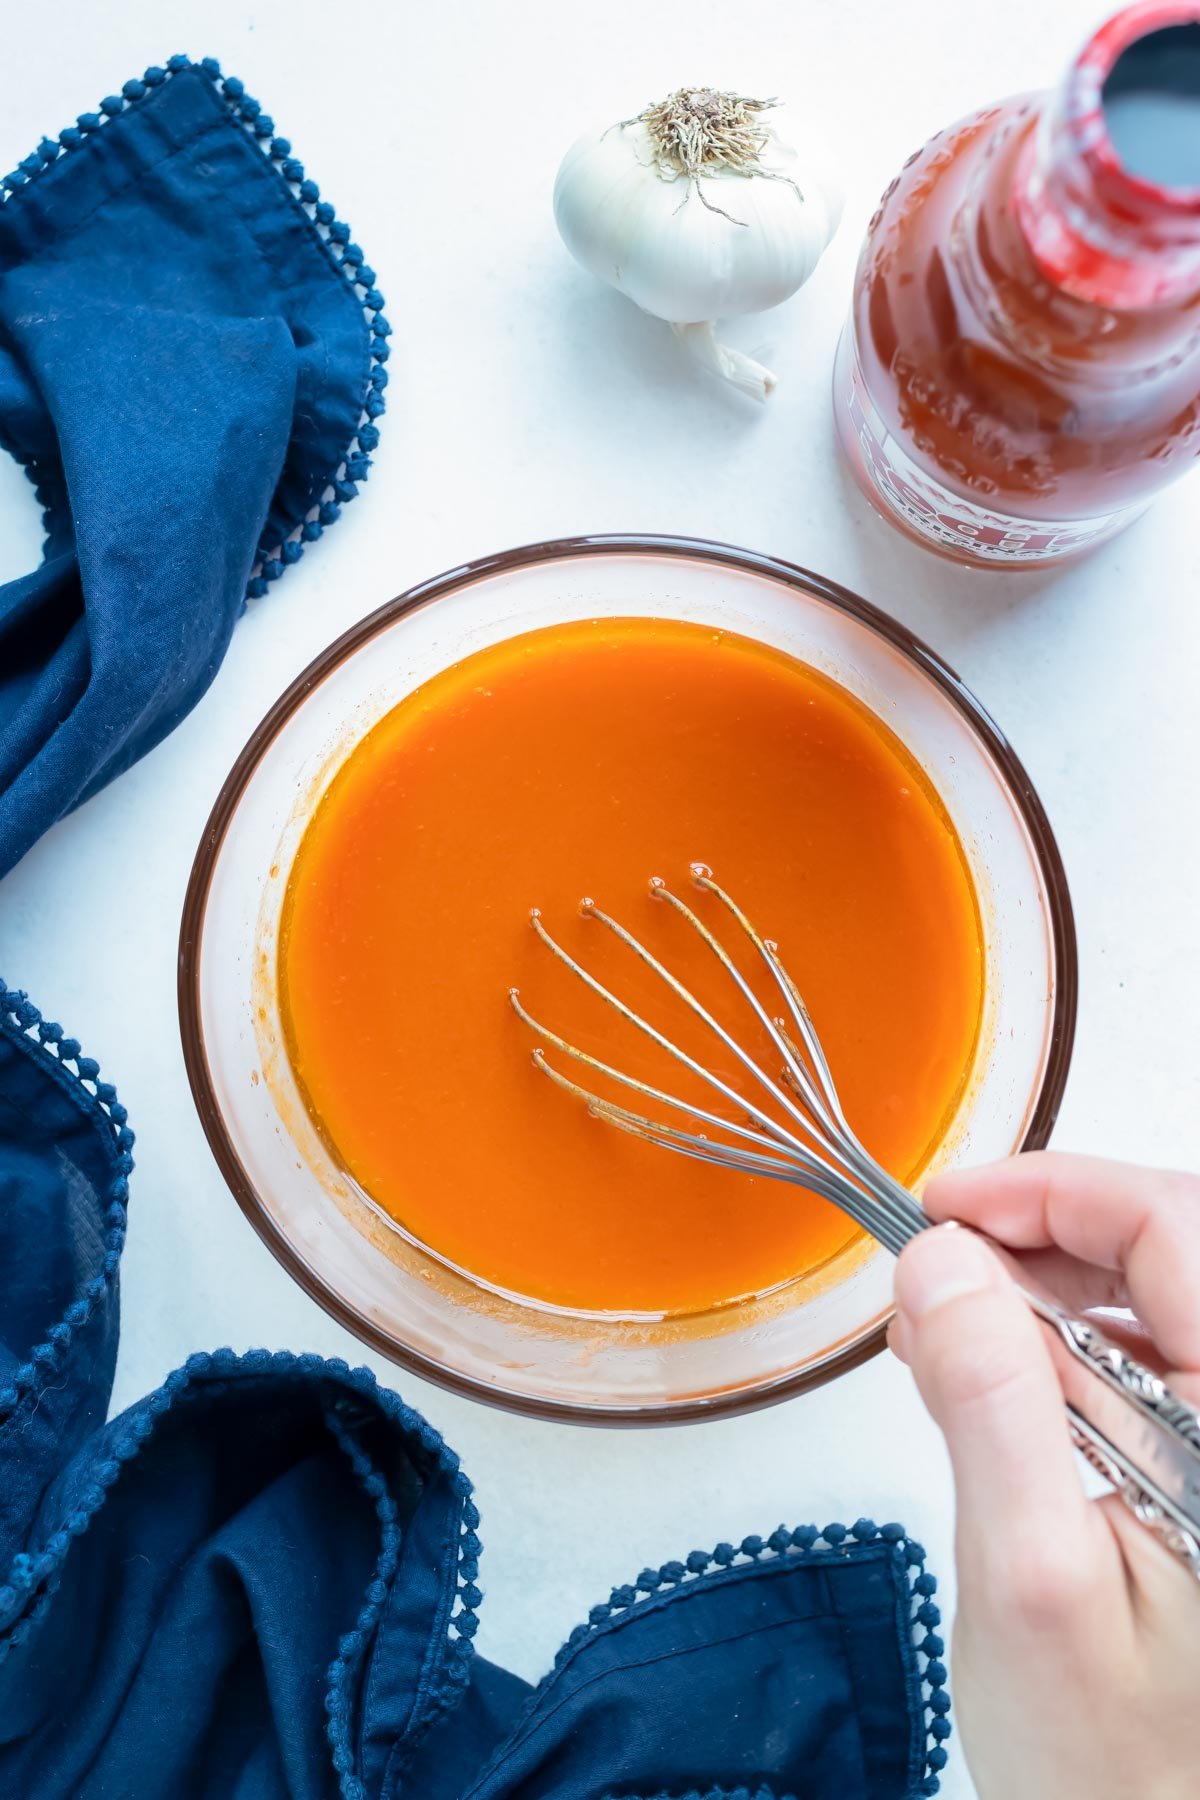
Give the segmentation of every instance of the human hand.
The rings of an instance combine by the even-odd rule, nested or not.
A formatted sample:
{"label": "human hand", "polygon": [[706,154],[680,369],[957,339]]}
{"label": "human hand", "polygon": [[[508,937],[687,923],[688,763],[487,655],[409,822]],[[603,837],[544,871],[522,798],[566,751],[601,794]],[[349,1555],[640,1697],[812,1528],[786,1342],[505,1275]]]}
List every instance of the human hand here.
{"label": "human hand", "polygon": [[[994,1252],[970,1231],[943,1229],[920,1233],[898,1259],[891,1347],[911,1367],[925,1403],[947,1439],[957,1492],[958,1611],[953,1640],[952,1683],[964,1751],[981,1800],[1179,1800],[1200,1792],[1200,1742],[1194,1725],[1200,1656],[1200,1585],[1113,1494],[1087,1500],[1068,1436],[1061,1388],[1041,1329]],[[1200,1408],[1200,1178],[1058,1154],[1038,1153],[932,1180],[923,1197],[929,1216],[977,1227],[1027,1261],[1070,1310],[1129,1306],[1153,1341],[1136,1348],[1180,1396]]]}

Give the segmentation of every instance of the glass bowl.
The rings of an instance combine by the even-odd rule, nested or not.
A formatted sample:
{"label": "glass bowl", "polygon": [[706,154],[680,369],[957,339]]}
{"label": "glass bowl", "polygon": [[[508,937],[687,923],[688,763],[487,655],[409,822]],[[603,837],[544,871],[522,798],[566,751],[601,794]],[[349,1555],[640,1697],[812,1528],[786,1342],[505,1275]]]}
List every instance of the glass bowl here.
{"label": "glass bowl", "polygon": [[557,621],[643,614],[714,625],[767,643],[828,674],[859,697],[900,737],[930,776],[960,833],[980,897],[986,946],[986,1014],[974,1071],[935,1168],[1044,1145],[1061,1102],[1074,1030],[1077,966],[1072,914],[1061,859],[1037,795],[1001,732],[950,669],[895,621],[846,590],[795,566],[726,546],[673,538],[599,537],[538,544],[477,561],[415,588],[362,621],[321,654],[272,708],[240,755],[215,804],[194,863],[182,918],[178,988],[183,1046],[192,1091],[214,1155],[235,1197],[269,1247],[311,1296],[375,1350],[431,1380],[502,1407],[587,1422],[656,1423],[727,1413],[781,1399],[857,1365],[880,1349],[890,1308],[891,1257],[860,1240],[814,1276],[707,1313],[649,1319],[566,1313],[487,1290],[402,1233],[335,1165],[301,1103],[282,1042],[275,979],[277,937],[287,873],[308,819],[336,768],[378,719],[434,673],[495,642]]}

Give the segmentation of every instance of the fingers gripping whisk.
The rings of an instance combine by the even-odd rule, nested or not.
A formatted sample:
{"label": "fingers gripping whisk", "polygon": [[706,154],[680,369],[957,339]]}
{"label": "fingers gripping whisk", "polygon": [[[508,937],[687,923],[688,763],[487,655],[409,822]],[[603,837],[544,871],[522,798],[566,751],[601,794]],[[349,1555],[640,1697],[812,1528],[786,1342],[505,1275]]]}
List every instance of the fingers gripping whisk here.
{"label": "fingers gripping whisk", "polygon": [[[720,966],[746,1033],[732,1030],[637,937],[589,898],[579,910],[613,936],[652,973],[686,1016],[694,1017],[711,1037],[722,1067],[732,1065],[739,1077],[738,1085],[684,1048],[571,956],[548,930],[536,908],[531,915],[533,930],[554,957],[629,1025],[715,1096],[714,1108],[645,1082],[578,1047],[530,1013],[516,988],[509,992],[513,1009],[540,1040],[534,1062],[559,1089],[585,1103],[594,1116],[640,1139],[709,1163],[802,1186],[834,1203],[893,1253],[928,1222],[918,1204],[865,1150],[846,1118],[829,1065],[805,1005],[773,942],[764,938],[704,864],[691,865],[693,887],[720,906],[766,976],[765,988],[783,1011],[772,1011],[709,925],[658,876],[650,882],[650,893],[700,939]],[[547,1051],[637,1097],[626,1106],[565,1073]],[[666,1120],[641,1106],[666,1111]]]}
{"label": "fingers gripping whisk", "polygon": [[[711,1106],[641,1079],[581,1048],[531,1014],[515,987],[509,994],[514,1011],[539,1040],[533,1059],[550,1081],[606,1123],[649,1143],[697,1160],[803,1187],[829,1200],[894,1254],[930,1223],[916,1199],[873,1158],[851,1128],[810,1015],[773,942],[764,938],[704,864],[691,865],[696,891],[728,917],[778,1011],[768,1005],[705,920],[658,877],[649,891],[698,937],[720,966],[738,1028],[733,1030],[633,934],[589,898],[580,911],[619,941],[671,996],[680,1020],[690,1018],[688,1042],[712,1040],[716,1067],[689,1051],[575,959],[552,935],[535,909],[530,920],[542,945],[589,990],[685,1073],[688,1093],[713,1095]],[[1043,1325],[1063,1385],[1069,1429],[1076,1444],[1108,1478],[1131,1510],[1190,1571],[1200,1578],[1200,1417],[1159,1380],[1101,1334],[1092,1322],[1073,1318],[1022,1269],[1017,1271],[1021,1293]],[[631,1096],[629,1105],[587,1085],[588,1076]]]}

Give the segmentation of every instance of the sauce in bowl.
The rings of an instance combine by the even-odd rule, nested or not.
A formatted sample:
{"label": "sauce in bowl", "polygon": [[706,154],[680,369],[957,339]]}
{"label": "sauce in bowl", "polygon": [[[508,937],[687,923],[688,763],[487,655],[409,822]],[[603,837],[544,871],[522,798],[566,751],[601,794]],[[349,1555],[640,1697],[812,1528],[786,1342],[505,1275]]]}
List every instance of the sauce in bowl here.
{"label": "sauce in bowl", "polygon": [[712,1056],[630,953],[575,909],[585,894],[616,915],[731,1024],[738,1015],[708,950],[646,890],[651,874],[684,884],[689,863],[703,860],[780,950],[809,1005],[851,1121],[869,1148],[900,1180],[916,1180],[945,1138],[970,1077],[980,1033],[984,966],[981,914],[963,848],[934,788],[895,735],[843,687],[779,651],[709,626],[634,617],[565,624],[514,637],[448,668],[404,700],[360,741],[323,793],[289,873],[277,974],[288,1055],[307,1107],[337,1162],[379,1207],[431,1251],[487,1284],[536,1302],[604,1313],[697,1313],[817,1272],[858,1236],[839,1211],[804,1191],[671,1156],[594,1120],[532,1067],[530,1037],[507,1005],[510,986],[553,1029],[630,1072],[684,1091],[635,1035],[537,944],[527,919],[536,904],[563,946],[698,1055]]}

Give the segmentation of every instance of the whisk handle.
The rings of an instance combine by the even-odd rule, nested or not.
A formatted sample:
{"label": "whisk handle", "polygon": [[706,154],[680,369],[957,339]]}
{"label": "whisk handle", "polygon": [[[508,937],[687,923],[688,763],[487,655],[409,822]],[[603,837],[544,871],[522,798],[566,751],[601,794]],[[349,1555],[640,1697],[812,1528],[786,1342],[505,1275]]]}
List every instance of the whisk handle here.
{"label": "whisk handle", "polygon": [[1075,1318],[1022,1283],[1026,1299],[1044,1324],[1065,1395],[1071,1433],[1078,1449],[1112,1486],[1131,1511],[1200,1579],[1200,1416],[1154,1373],[1088,1321]]}
{"label": "whisk handle", "polygon": [[1039,1287],[1020,1263],[1003,1245],[986,1240],[1010,1270],[1026,1302],[1041,1321],[1064,1392],[1069,1426],[1075,1446],[1109,1483],[1140,1523],[1149,1529],[1200,1580],[1200,1415],[1154,1372],[1103,1333],[1094,1322],[1073,1317],[1049,1292]]}

